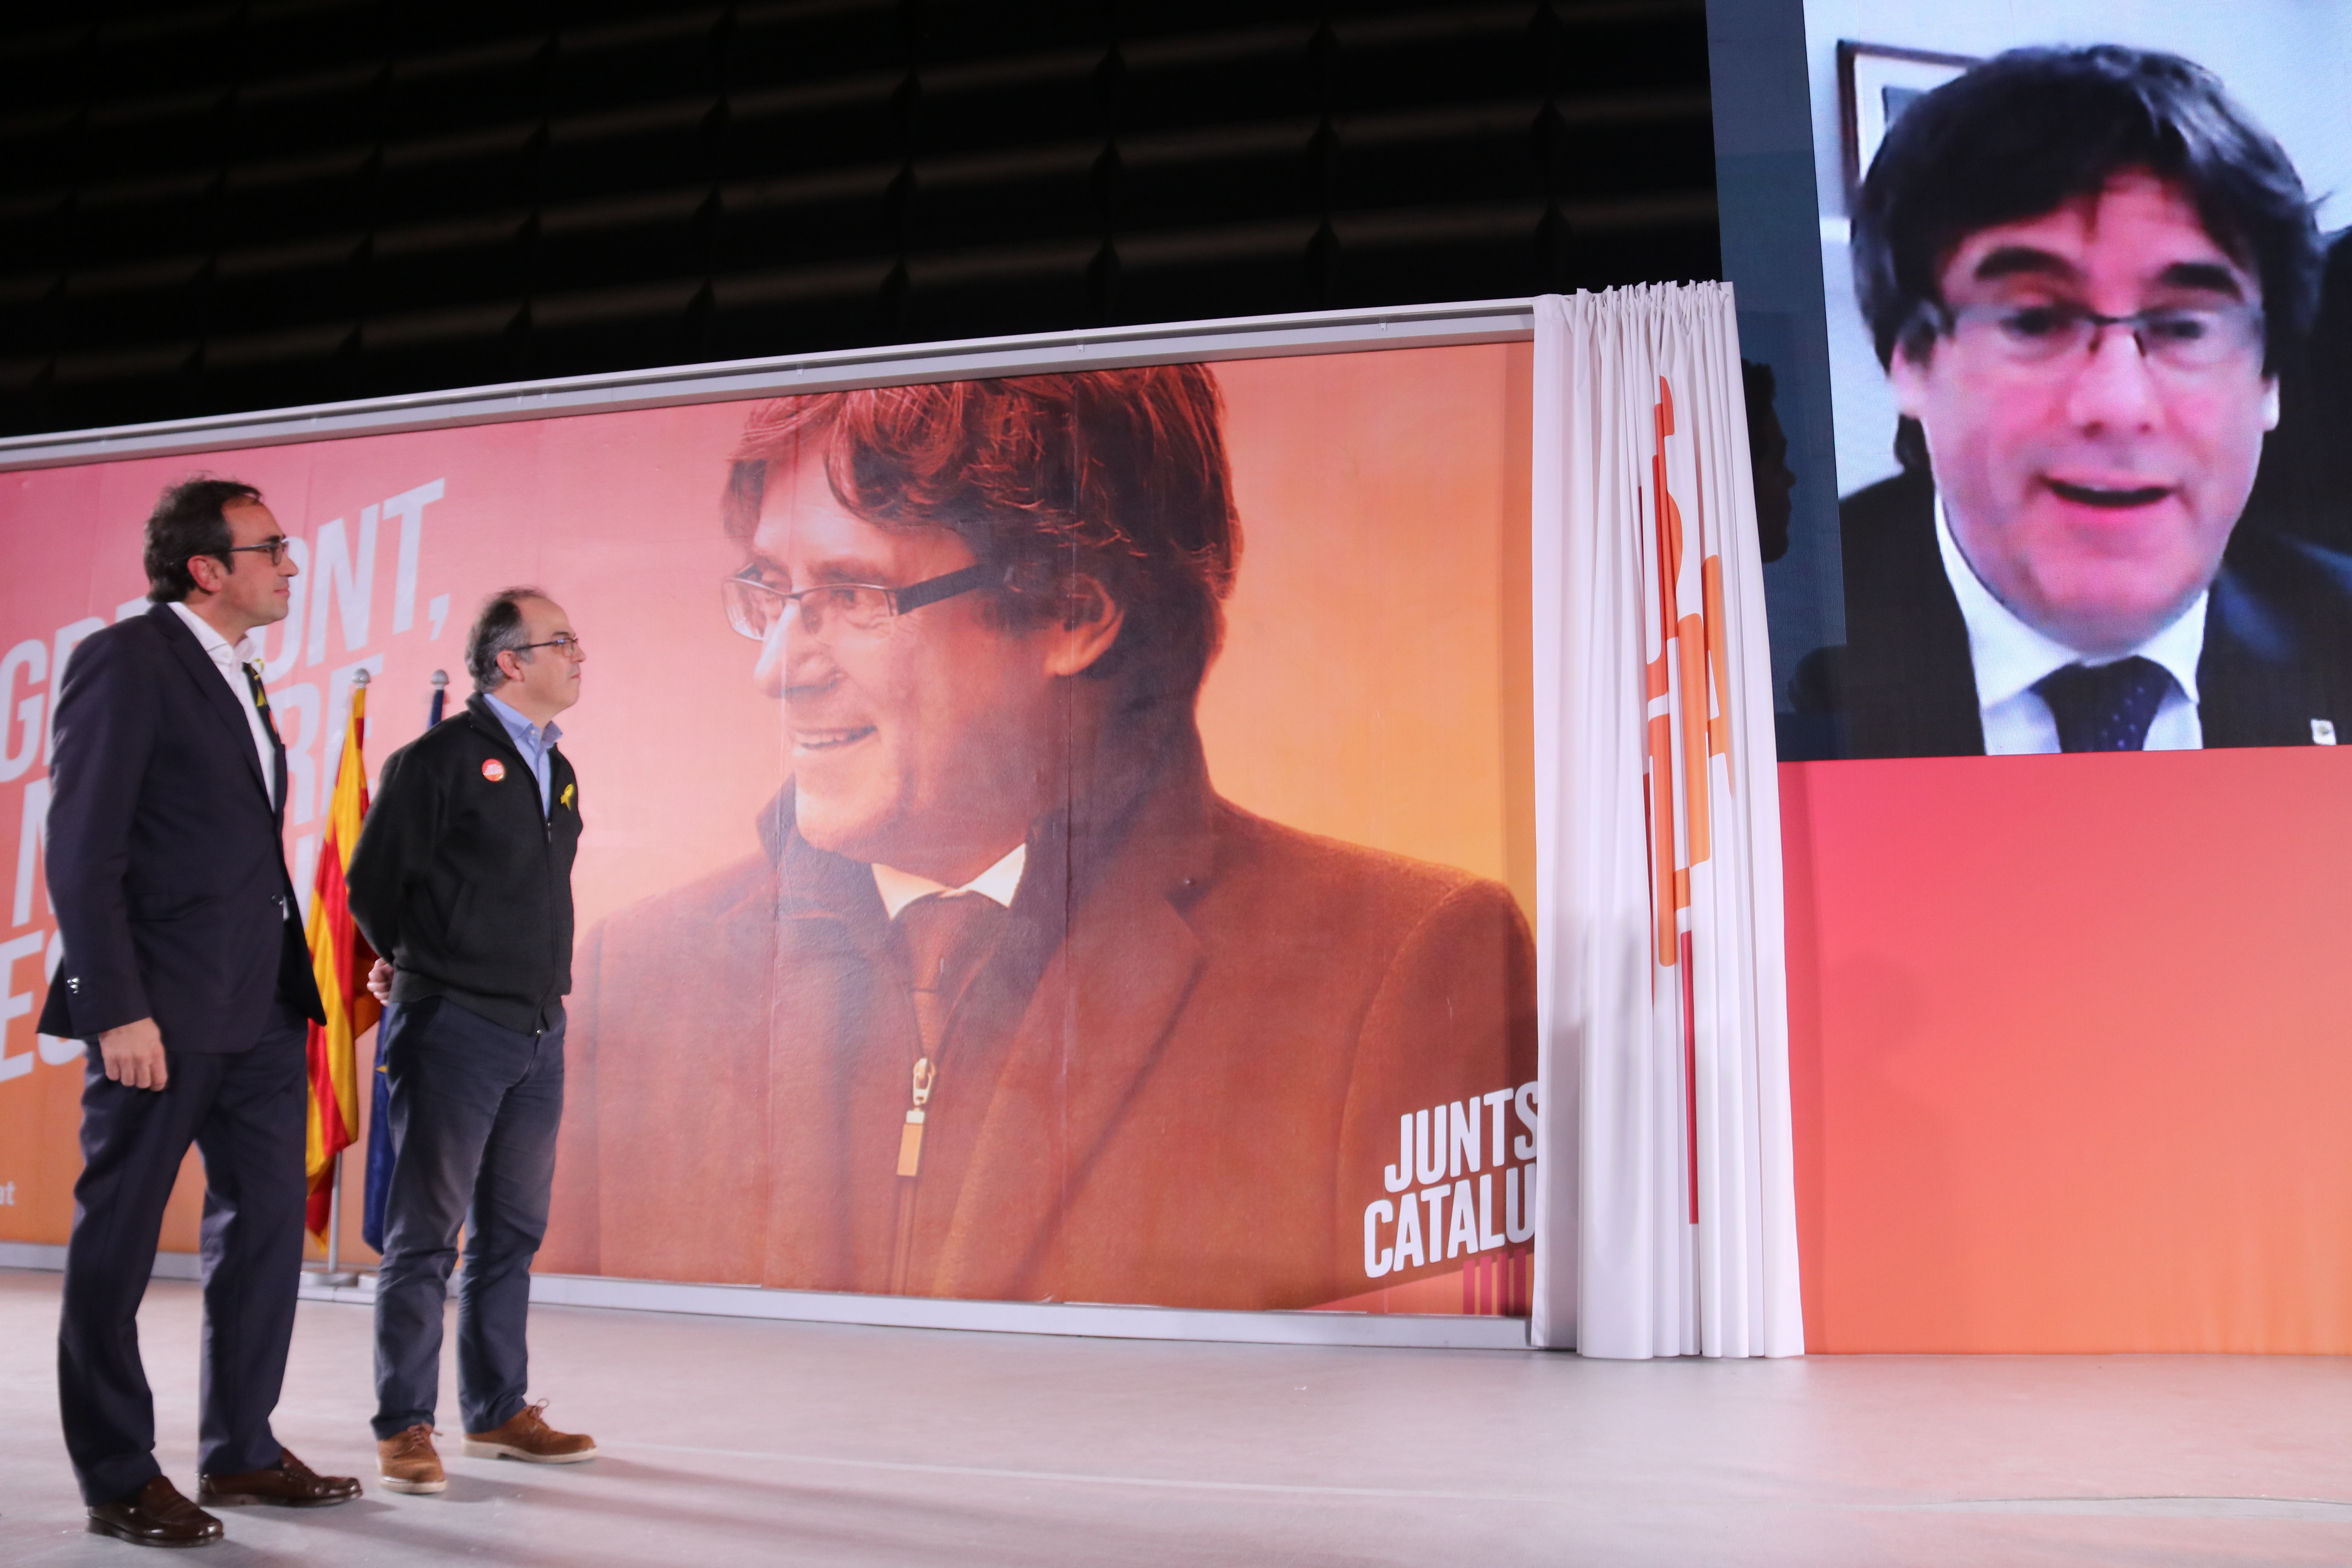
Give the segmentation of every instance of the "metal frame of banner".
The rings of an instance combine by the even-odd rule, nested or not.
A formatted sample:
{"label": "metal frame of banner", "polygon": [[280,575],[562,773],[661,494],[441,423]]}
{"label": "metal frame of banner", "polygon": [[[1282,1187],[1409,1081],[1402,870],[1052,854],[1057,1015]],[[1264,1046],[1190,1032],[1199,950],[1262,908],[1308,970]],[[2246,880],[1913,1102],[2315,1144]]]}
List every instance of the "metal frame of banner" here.
{"label": "metal frame of banner", "polygon": [[[1534,300],[1509,299],[1087,330],[784,356],[541,380],[136,425],[0,438],[0,472],[875,386],[1132,366],[1533,341]],[[534,1275],[533,1302],[882,1326],[1269,1343],[1526,1350],[1529,1344],[1528,1318],[1325,1311],[1227,1311],[1106,1304],[1003,1302],[843,1294],[600,1277]],[[327,1300],[372,1300],[372,1277],[351,1283],[338,1247],[324,1266],[306,1264],[302,1295]],[[62,1268],[63,1248],[0,1241],[0,1267]],[[178,1257],[159,1257],[158,1277],[184,1278]],[[331,1238],[340,1241],[340,1170]]]}
{"label": "metal frame of banner", "polygon": [[[1226,1310],[1089,1303],[1045,1303],[858,1295],[704,1283],[642,1280],[614,1277],[533,1274],[530,1297],[533,1304],[856,1325],[1109,1338],[1391,1348],[1528,1350],[1528,1319],[1489,1315],[1390,1314],[1332,1310]],[[373,1304],[374,1275],[323,1276],[315,1259],[306,1265],[298,1293],[305,1300]],[[66,1248],[60,1245],[0,1241],[0,1268],[62,1270]],[[152,1272],[154,1279],[193,1281],[202,1277],[196,1254],[159,1252]]]}
{"label": "metal frame of banner", "polygon": [[534,381],[162,422],[0,438],[0,471],[200,452],[872,386],[1154,364],[1532,340],[1533,300],[1517,300],[1333,311],[1024,335],[766,358]]}

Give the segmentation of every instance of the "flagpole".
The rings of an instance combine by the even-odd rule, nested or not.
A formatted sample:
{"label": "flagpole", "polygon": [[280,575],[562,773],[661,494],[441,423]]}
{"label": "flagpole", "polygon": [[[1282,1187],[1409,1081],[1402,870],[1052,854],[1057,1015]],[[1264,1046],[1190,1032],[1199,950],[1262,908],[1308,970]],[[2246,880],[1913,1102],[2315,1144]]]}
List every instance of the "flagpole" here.
{"label": "flagpole", "polygon": [[330,1159],[330,1206],[324,1267],[320,1282],[330,1287],[352,1286],[357,1284],[357,1274],[342,1270],[340,1257],[340,1215],[341,1197],[340,1163],[341,1154],[340,1151]]}
{"label": "flagpole", "polygon": [[[356,1286],[357,1275],[343,1268],[341,1255],[341,1149],[330,1152],[327,1174],[329,1206],[326,1227],[325,1256],[319,1281],[329,1288]],[[354,670],[352,682],[352,718],[349,742],[356,748],[363,743],[363,715],[366,688],[373,682],[369,670],[362,668]],[[331,831],[321,849],[322,856],[332,850],[347,860],[352,846],[339,843]],[[352,977],[341,979],[335,1005],[348,1011],[352,1002],[346,992]],[[361,781],[364,811],[364,776]],[[340,796],[340,777],[336,788]]]}

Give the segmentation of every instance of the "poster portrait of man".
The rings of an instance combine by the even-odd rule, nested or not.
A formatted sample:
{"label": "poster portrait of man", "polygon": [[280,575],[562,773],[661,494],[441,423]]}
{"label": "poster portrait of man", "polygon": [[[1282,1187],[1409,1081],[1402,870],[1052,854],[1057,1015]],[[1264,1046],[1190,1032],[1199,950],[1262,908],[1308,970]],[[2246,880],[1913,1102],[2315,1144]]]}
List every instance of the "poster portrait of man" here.
{"label": "poster portrait of man", "polygon": [[1924,756],[2331,744],[2352,725],[2352,558],[2248,511],[2268,436],[2280,422],[2283,375],[2299,361],[2318,310],[2324,252],[2313,196],[2280,143],[2200,64],[2158,49],[2105,46],[2011,48],[1912,102],[1888,130],[1853,208],[1853,265],[1857,300],[1900,414],[1900,474],[1849,494],[1841,509],[1847,640],[1836,678],[1847,755]]}
{"label": "poster portrait of man", "polygon": [[719,523],[741,559],[718,595],[751,681],[780,707],[787,751],[754,854],[613,915],[584,939],[575,965],[570,1087],[550,1266],[573,1271],[836,1291],[1251,1309],[1314,1307],[1448,1268],[1533,1230],[1522,1178],[1536,1102],[1533,952],[1520,907],[1499,881],[1284,826],[1219,795],[1195,712],[1244,555],[1216,373],[1181,364],[816,394],[751,405],[719,490]]}

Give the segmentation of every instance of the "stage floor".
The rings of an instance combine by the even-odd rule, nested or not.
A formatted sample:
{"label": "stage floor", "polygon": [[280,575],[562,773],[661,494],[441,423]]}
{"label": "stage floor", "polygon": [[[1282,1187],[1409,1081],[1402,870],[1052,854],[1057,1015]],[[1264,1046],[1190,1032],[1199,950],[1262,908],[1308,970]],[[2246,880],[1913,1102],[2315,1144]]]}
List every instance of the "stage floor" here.
{"label": "stage floor", "polygon": [[[568,1468],[452,1458],[441,1497],[397,1497],[373,1486],[368,1309],[305,1302],[277,1430],[315,1468],[363,1476],[368,1496],[324,1511],[224,1510],[230,1539],[194,1561],[398,1568],[469,1562],[592,1568],[651,1564],[1482,1564],[1721,1565],[2343,1564],[2352,1562],[2352,1362],[2305,1358],[1822,1358],[1799,1361],[1612,1363],[1540,1353],[1114,1342],[541,1308],[533,1310],[534,1389],[558,1426],[593,1431],[603,1457]],[[138,1549],[86,1534],[58,1432],[53,1378],[58,1274],[0,1270],[0,1561],[17,1566],[128,1563]],[[193,1493],[198,1292],[193,1284],[156,1281],[142,1321],[167,1474]]]}

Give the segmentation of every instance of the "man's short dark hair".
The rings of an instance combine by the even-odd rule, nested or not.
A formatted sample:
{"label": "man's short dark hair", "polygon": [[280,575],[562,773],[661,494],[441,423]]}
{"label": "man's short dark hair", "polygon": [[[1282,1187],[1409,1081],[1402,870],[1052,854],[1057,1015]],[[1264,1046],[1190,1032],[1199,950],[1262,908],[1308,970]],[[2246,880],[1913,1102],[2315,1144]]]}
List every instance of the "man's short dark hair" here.
{"label": "man's short dark hair", "polygon": [[521,651],[530,639],[520,605],[526,600],[548,598],[542,591],[531,586],[516,586],[498,592],[486,600],[470,630],[466,649],[466,662],[478,693],[492,693],[509,679],[497,662],[499,653],[513,651],[527,659],[529,656]]}
{"label": "man's short dark hair", "polygon": [[198,587],[187,565],[192,556],[215,555],[226,569],[235,565],[227,552],[234,538],[224,511],[227,506],[259,503],[262,492],[249,483],[197,474],[164,489],[145,525],[143,563],[150,584],[147,598],[157,604],[183,601]]}
{"label": "man's short dark hair", "polygon": [[834,494],[851,513],[885,528],[944,527],[961,536],[982,564],[1003,568],[1005,589],[994,597],[999,614],[1050,616],[1076,574],[1093,575],[1125,612],[1118,641],[1087,673],[1123,682],[1120,707],[1132,710],[1194,698],[1223,636],[1222,603],[1233,585],[1241,542],[1223,435],[1221,396],[1206,366],[1181,364],[807,395],[768,402],[754,408],[734,456],[723,510],[729,534],[746,542],[756,529],[768,480],[807,455],[823,458]]}
{"label": "man's short dark hair", "polygon": [[2007,51],[1916,100],[1890,127],[1864,182],[1853,213],[1852,257],[1857,295],[1883,365],[1900,349],[1916,359],[1931,352],[1936,329],[1926,307],[1942,304],[1939,273],[1955,248],[1972,233],[2050,213],[2069,200],[2098,192],[2117,174],[2142,167],[2185,190],[2211,237],[2260,279],[2266,326],[2265,370],[2274,374],[2315,314],[2324,253],[2306,189],[2283,148],[2229,97],[2213,73],[2179,56],[2112,45],[2029,48]]}

